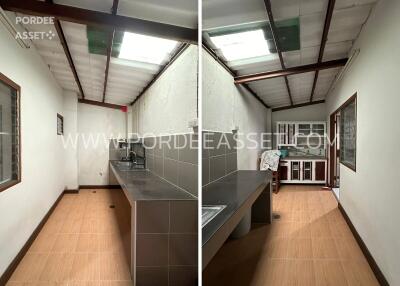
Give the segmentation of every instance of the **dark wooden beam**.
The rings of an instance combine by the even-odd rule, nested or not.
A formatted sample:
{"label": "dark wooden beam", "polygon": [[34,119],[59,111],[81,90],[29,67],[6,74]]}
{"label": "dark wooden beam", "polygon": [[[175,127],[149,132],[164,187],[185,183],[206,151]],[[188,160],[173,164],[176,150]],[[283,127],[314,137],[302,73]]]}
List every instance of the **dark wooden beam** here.
{"label": "dark wooden beam", "polygon": [[[234,71],[229,68],[225,62],[220,59],[212,49],[205,44],[206,42],[207,41],[203,40],[203,49],[208,53],[229,73],[235,78],[236,74]],[[267,105],[248,85],[244,83],[244,84],[241,85],[250,93],[265,107],[269,109],[271,107]]]}
{"label": "dark wooden beam", "polygon": [[134,100],[130,105],[133,106],[140,98],[156,81],[171,65],[190,45],[188,44],[182,44],[176,51],[168,63],[163,66],[163,67],[154,77],[149,83],[140,93]]}
{"label": "dark wooden beam", "polygon": [[[103,95],[102,102],[105,102],[106,91],[108,82],[108,78],[110,61],[112,53],[112,49],[114,38],[114,37],[116,30],[114,29],[108,34],[107,53],[107,59],[106,64],[105,75],[103,91]],[[112,9],[111,11],[112,15],[116,15],[117,13],[118,8],[119,0],[114,0],[113,3]]]}
{"label": "dark wooden beam", "polygon": [[[62,46],[72,72],[76,83],[80,92],[81,97],[84,99],[85,97],[83,89],[76,70],[70,51],[60,22],[58,19],[55,19],[54,23],[56,31],[60,40]],[[46,0],[46,2],[42,2],[48,4],[53,5],[53,0]]]}
{"label": "dark wooden beam", "polygon": [[326,101],[324,100],[321,100],[317,101],[309,102],[298,104],[286,106],[275,108],[272,109],[272,113],[273,112],[284,110],[296,108],[307,106],[318,104],[324,103]]}
{"label": "dark wooden beam", "polygon": [[242,84],[243,87],[257,99],[265,108],[269,109],[271,107],[265,103],[256,93],[257,92],[255,92],[246,84]]}
{"label": "dark wooden beam", "polygon": [[229,73],[234,77],[236,76],[236,73],[232,70],[230,68],[224,61],[220,59],[216,53],[207,45],[205,40],[203,38],[203,42],[202,45],[204,50],[213,57],[215,61],[216,61]]}
{"label": "dark wooden beam", "polygon": [[[332,17],[335,4],[335,0],[329,0],[325,21],[321,42],[318,59],[317,63],[321,63],[323,58],[325,48],[327,40]],[[319,73],[318,69],[315,73],[314,78],[311,94],[310,99],[310,103],[313,99],[314,95],[318,78],[319,74]]]}
{"label": "dark wooden beam", "polygon": [[0,6],[5,10],[22,13],[29,15],[55,17],[60,20],[98,27],[103,29],[110,30],[114,29],[169,39],[193,44],[197,44],[198,36],[198,30],[156,22],[135,18],[95,11],[64,5],[45,2],[34,0],[0,0]]}
{"label": "dark wooden beam", "polygon": [[[278,30],[275,24],[270,0],[264,0],[265,5],[267,12],[269,22],[271,29],[272,34],[275,45],[279,58],[281,64],[281,68],[284,69],[286,68],[283,58],[279,40]],[[293,105],[293,101],[290,88],[289,83],[287,76],[284,76],[285,83],[287,88],[289,98],[291,105]]]}
{"label": "dark wooden beam", "polygon": [[313,64],[306,65],[287,68],[282,70],[272,71],[240,76],[235,77],[235,84],[241,84],[256,81],[269,79],[278,77],[287,76],[304,73],[340,67],[344,67],[348,60],[348,58]]}
{"label": "dark wooden beam", "polygon": [[76,83],[79,89],[81,97],[85,98],[84,92],[80,81],[74,64],[68,45],[62,28],[59,20],[55,20],[54,24],[59,38],[64,50],[66,56],[70,67],[74,77]]}
{"label": "dark wooden beam", "polygon": [[104,107],[109,108],[122,110],[126,109],[126,106],[114,104],[97,101],[84,99],[79,99],[78,102],[80,103],[92,105]]}

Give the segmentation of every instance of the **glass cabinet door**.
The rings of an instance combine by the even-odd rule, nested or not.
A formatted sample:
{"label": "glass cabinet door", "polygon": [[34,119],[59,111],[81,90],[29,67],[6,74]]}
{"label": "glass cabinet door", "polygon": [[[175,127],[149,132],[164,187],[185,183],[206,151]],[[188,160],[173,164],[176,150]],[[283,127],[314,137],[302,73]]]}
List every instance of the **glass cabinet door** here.
{"label": "glass cabinet door", "polygon": [[311,124],[310,124],[300,123],[302,124],[298,124],[298,133],[301,135],[309,135],[311,132]]}
{"label": "glass cabinet door", "polygon": [[312,180],[312,162],[310,161],[304,161],[303,164],[303,180]]}
{"label": "glass cabinet door", "polygon": [[279,145],[284,144],[286,144],[286,126],[288,125],[284,124],[278,124],[278,143]]}
{"label": "glass cabinet door", "polygon": [[294,124],[288,124],[288,144],[294,145],[296,143],[295,141],[296,127],[295,129],[296,125]]}
{"label": "glass cabinet door", "polygon": [[300,162],[296,161],[292,161],[294,162],[291,162],[291,179],[294,180],[300,180]]}
{"label": "glass cabinet door", "polygon": [[325,131],[325,127],[324,124],[317,123],[319,124],[312,124],[312,133],[320,135],[324,135]]}

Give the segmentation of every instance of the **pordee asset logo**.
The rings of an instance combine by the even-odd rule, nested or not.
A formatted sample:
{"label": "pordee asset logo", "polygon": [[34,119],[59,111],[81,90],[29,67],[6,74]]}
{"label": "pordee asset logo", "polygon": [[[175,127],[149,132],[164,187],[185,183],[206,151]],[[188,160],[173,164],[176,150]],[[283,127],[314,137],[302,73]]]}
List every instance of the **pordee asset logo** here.
{"label": "pordee asset logo", "polygon": [[51,40],[55,37],[55,33],[51,30],[47,32],[37,32],[39,31],[31,32],[26,31],[22,32],[17,32],[16,37],[16,39],[27,40],[40,40],[47,39]]}
{"label": "pordee asset logo", "polygon": [[[16,39],[27,40],[42,40],[47,39],[52,40],[57,35],[51,30],[47,31],[29,31],[17,32],[16,36]],[[53,25],[54,23],[54,18],[52,17],[44,17],[24,16],[19,16],[15,18],[16,20],[16,24],[33,25]]]}

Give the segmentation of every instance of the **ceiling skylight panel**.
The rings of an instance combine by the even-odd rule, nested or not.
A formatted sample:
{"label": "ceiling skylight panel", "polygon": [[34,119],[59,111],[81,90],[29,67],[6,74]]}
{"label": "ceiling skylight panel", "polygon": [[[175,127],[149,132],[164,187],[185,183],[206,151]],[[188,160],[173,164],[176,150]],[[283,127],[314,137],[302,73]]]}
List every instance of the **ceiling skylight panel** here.
{"label": "ceiling skylight panel", "polygon": [[125,31],[119,55],[119,58],[130,60],[138,61],[148,63],[161,64],[176,47],[178,42],[170,40],[149,36],[134,33],[126,32]]}
{"label": "ceiling skylight panel", "polygon": [[264,36],[264,31],[260,29],[258,30],[248,31],[216,36],[211,36],[210,38],[214,45],[219,49],[220,49],[227,61],[231,61],[250,58],[256,57],[263,56],[270,54],[268,44]]}

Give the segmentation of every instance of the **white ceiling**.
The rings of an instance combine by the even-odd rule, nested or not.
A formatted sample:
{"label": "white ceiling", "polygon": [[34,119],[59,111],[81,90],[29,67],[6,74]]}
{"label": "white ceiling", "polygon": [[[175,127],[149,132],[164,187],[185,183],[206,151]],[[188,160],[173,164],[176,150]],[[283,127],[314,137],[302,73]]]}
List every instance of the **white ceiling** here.
{"label": "white ceiling", "polygon": [[[317,62],[326,14],[328,0],[270,0],[275,20],[289,19],[298,17],[300,22],[300,50],[282,53],[286,67],[309,64]],[[372,9],[377,0],[336,0],[335,6],[324,54],[323,61],[338,59],[347,57],[353,45],[354,41],[358,36]],[[203,0],[203,29],[207,31],[214,31],[226,27],[267,21],[267,16],[263,0]],[[276,107],[290,105],[289,97],[283,77],[250,83],[249,85],[269,106]],[[276,53],[269,56],[237,62],[227,62],[228,66],[239,75],[282,69]],[[288,77],[294,104],[303,103],[309,101],[315,72],[305,73]],[[315,91],[314,100],[325,99],[326,95],[340,68],[322,71],[321,70]],[[223,59],[221,52],[216,50],[217,54]]]}
{"label": "white ceiling", "polygon": [[[298,17],[300,21],[300,50],[283,53],[285,65],[289,67],[313,63],[317,62],[328,0],[271,0],[274,18],[280,20]],[[373,6],[377,0],[336,0],[334,12],[323,59],[324,61],[342,58],[347,56],[364,23],[367,19]],[[101,101],[102,97],[106,64],[106,56],[89,54],[86,26],[62,21],[62,25],[85,95],[87,99]],[[197,28],[197,0],[119,0],[118,14],[192,28]],[[111,58],[106,102],[118,104],[127,104],[133,101],[161,68],[164,63],[158,65],[127,61]],[[257,22],[267,22],[267,17],[263,0],[203,0],[203,29],[208,31],[234,25],[240,25]],[[79,91],[59,40],[57,37],[51,40],[35,40],[34,44],[58,82],[64,89]],[[283,78],[273,79],[250,83],[250,87],[272,108],[291,104]],[[276,70],[281,68],[277,54],[269,56],[235,62],[227,64],[240,75],[265,71]],[[289,76],[289,82],[295,104],[307,102],[310,98],[314,73]],[[112,0],[55,0],[56,3],[105,12],[111,12]],[[321,71],[317,84],[314,100],[324,99],[329,88],[340,69]],[[26,25],[28,31],[56,31],[52,25]]]}
{"label": "white ceiling", "polygon": [[[138,18],[146,20],[169,24],[189,28],[197,29],[198,24],[197,1],[193,0],[119,0],[117,15],[119,15]],[[105,12],[109,13],[113,4],[113,0],[54,0],[54,3],[77,7],[97,11]]]}
{"label": "white ceiling", "polygon": [[[86,26],[79,24],[61,21],[62,27],[85,95],[85,99],[102,101],[106,66],[106,56],[98,55],[89,53]],[[159,65],[119,59],[112,57],[110,63],[107,90],[104,102],[123,105],[131,103],[150,82],[163,66],[172,57],[173,51],[166,60]],[[137,17],[142,19],[166,23],[191,28],[197,28],[197,4],[195,0],[119,0],[118,15]],[[59,38],[53,25],[24,25],[28,31],[51,31],[56,35],[54,39],[32,40],[35,46],[52,73],[62,88],[68,90],[79,91]],[[110,13],[114,0],[54,0],[55,3]]]}

